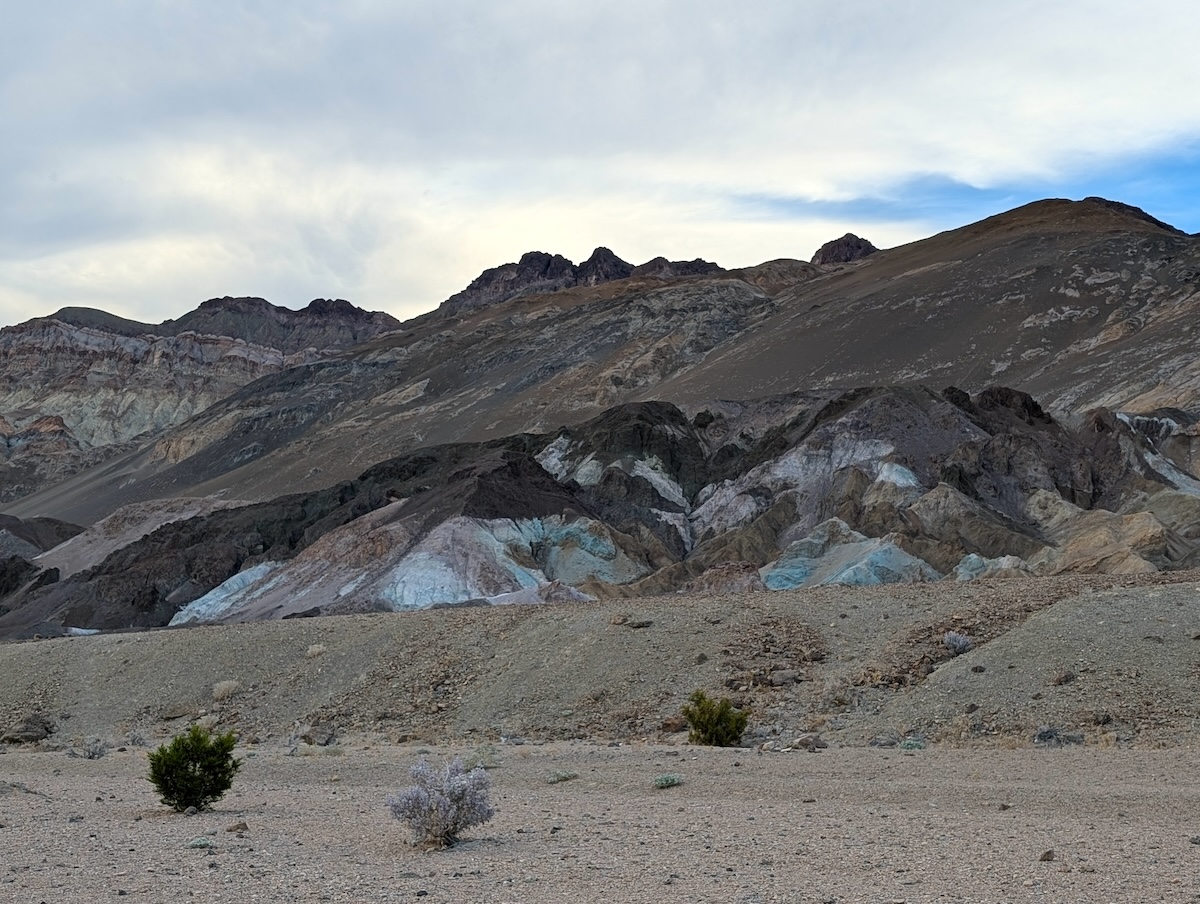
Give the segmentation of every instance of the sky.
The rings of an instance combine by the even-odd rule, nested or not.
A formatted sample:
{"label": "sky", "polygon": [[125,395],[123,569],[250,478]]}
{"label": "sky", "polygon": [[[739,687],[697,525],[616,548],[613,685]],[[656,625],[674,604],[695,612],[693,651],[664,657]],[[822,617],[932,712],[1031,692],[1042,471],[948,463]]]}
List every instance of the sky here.
{"label": "sky", "polygon": [[711,259],[730,269],[782,257],[809,259],[820,244],[850,231],[890,248],[1041,198],[1098,195],[1134,204],[1188,232],[1200,232],[1200,5],[1191,0],[994,0],[988,3],[934,0],[636,0],[518,0],[190,2],[186,0],[46,0],[37,4],[6,3],[0,45],[0,323],[14,323],[70,305],[97,307],[151,324],[179,316],[209,297],[255,295],[295,309],[318,297],[339,297],[404,319],[431,309],[486,269],[538,249],[581,261],[601,244],[635,265],[656,256]]}

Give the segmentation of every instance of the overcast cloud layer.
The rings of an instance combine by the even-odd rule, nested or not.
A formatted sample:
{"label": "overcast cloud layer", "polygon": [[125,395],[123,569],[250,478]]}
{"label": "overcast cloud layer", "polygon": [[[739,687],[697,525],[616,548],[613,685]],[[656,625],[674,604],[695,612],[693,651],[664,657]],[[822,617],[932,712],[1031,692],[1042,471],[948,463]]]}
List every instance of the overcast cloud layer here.
{"label": "overcast cloud layer", "polygon": [[584,4],[515,0],[504,2],[48,2],[6,9],[0,49],[0,322],[12,323],[68,305],[95,306],[151,323],[180,315],[210,296],[255,294],[294,308],[315,297],[339,297],[404,318],[431,308],[486,268],[537,248],[581,260],[598,244],[637,264],[659,254],[742,267],[776,257],[808,258],[819,244],[850,230],[890,247],[1041,197],[1103,194],[1141,206],[1188,231],[1200,231],[1200,53],[1200,7],[1191,1],[913,2],[639,0]]}

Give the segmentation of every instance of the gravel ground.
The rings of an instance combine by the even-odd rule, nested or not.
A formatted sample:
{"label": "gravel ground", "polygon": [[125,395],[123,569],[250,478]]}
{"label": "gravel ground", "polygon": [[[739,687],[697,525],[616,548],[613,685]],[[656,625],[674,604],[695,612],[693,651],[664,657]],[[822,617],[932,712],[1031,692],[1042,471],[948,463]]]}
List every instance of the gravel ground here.
{"label": "gravel ground", "polygon": [[[449,902],[676,901],[783,902],[1180,902],[1200,900],[1200,789],[1195,750],[1041,749],[918,750],[832,749],[813,754],[632,743],[618,746],[572,741],[486,747],[497,815],[450,850],[412,848],[406,827],[390,818],[383,799],[405,783],[408,767],[423,755],[442,763],[453,749],[351,742],[305,757],[271,749],[239,748],[246,760],[231,792],[210,812],[184,817],[161,805],[147,780],[146,750],[130,748],[92,761],[43,750],[14,749],[0,757],[0,899],[13,902],[72,901],[355,902],[368,900]],[[654,777],[670,772],[683,775],[682,785],[653,789]],[[550,784],[550,775],[576,771],[576,779]]]}

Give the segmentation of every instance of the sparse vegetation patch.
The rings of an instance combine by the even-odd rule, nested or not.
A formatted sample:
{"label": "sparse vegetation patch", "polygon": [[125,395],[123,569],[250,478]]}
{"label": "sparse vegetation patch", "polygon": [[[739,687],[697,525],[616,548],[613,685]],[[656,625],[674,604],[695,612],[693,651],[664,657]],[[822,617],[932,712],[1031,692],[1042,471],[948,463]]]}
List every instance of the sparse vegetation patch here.
{"label": "sparse vegetation patch", "polygon": [[414,843],[443,847],[454,843],[464,830],[488,821],[495,813],[489,802],[490,778],[482,766],[467,770],[461,758],[456,757],[443,768],[434,768],[423,758],[409,771],[414,784],[386,800],[393,817],[409,825],[413,832]]}
{"label": "sparse vegetation patch", "polygon": [[748,721],[748,714],[733,707],[732,701],[724,697],[718,702],[709,698],[705,692],[698,689],[689,697],[689,702],[682,707],[682,714],[690,726],[689,743],[723,747],[735,746],[740,742]]}
{"label": "sparse vegetation patch", "polygon": [[230,789],[234,777],[241,767],[241,761],[231,755],[237,739],[231,732],[216,736],[202,726],[192,725],[188,732],[177,737],[149,754],[150,770],[148,777],[161,796],[162,802],[180,813],[194,806],[197,810],[207,809]]}

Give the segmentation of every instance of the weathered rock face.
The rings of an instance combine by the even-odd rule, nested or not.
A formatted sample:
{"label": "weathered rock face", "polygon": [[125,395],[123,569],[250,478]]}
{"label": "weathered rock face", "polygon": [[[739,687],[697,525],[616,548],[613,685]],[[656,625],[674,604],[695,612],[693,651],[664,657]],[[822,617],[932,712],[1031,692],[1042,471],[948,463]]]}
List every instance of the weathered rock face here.
{"label": "weathered rock face", "polygon": [[154,336],[169,337],[191,332],[202,336],[231,337],[290,356],[311,349],[346,348],[399,328],[401,323],[386,313],[365,311],[342,299],[315,299],[303,309],[294,310],[274,305],[260,297],[227,297],[206,300],[198,308],[177,319],[155,324],[138,323],[92,309],[67,307],[46,319],[126,337]]}
{"label": "weathered rock face", "polygon": [[[224,490],[233,498],[265,499],[353,478],[367,465],[421,445],[488,438],[578,423],[622,402],[659,398],[690,406],[715,398],[762,398],[811,387],[952,383],[975,394],[1000,381],[1036,397],[1047,412],[1067,421],[1098,407],[1155,420],[1171,432],[1156,448],[1186,472],[1200,447],[1193,409],[1200,414],[1200,365],[1192,352],[1200,298],[1200,242],[1115,205],[1047,200],[907,246],[878,252],[850,267],[831,269],[795,261],[774,261],[744,270],[669,280],[636,276],[492,303],[457,315],[429,314],[358,350],[261,379],[211,407],[149,449],[142,445],[79,484],[12,510],[17,516],[45,512],[83,524],[132,500]],[[996,458],[1032,454],[1019,436],[978,452]],[[1063,488],[1073,475],[1058,471],[1050,481]]]}
{"label": "weathered rock face", "polygon": [[716,264],[698,258],[691,261],[670,261],[661,256],[655,258],[650,261],[633,268],[632,275],[637,276],[665,279],[674,279],[683,277],[713,275],[724,272],[723,268]]}
{"label": "weathered rock face", "polygon": [[852,234],[848,233],[840,238],[826,243],[814,254],[812,261],[813,265],[825,266],[848,263],[863,259],[879,250],[869,241]]}
{"label": "weathered rock face", "polygon": [[0,618],[0,637],[58,630],[264,619],[488,601],[534,601],[553,583],[596,597],[704,588],[783,589],[816,584],[926,581],[994,573],[1139,572],[1183,566],[1195,558],[1200,536],[1175,531],[1152,513],[1186,519],[1183,497],[1200,499],[1200,483],[1169,466],[1143,435],[1101,411],[1075,429],[1059,424],[1023,393],[996,387],[970,397],[954,389],[941,395],[919,387],[809,392],[742,402],[713,402],[687,410],[660,401],[627,404],[551,434],[519,434],[484,442],[431,446],[395,457],[327,490],[222,510],[135,510],[94,535],[118,532],[129,523],[128,543],[107,542],[100,560],[90,533],[43,557],[62,566],[61,581],[39,585],[34,575],[4,603],[12,610]]}
{"label": "weathered rock face", "polygon": [[463,290],[447,299],[439,309],[444,314],[453,315],[509,300],[520,295],[552,292],[577,285],[576,269],[572,262],[560,255],[533,251],[522,255],[519,261],[486,270]]}
{"label": "weathered rock face", "polygon": [[53,318],[40,318],[0,331],[0,502],[21,497],[46,484],[126,451],[134,438],[144,440],[199,413],[238,388],[265,375],[327,356],[332,348],[364,341],[398,325],[389,315],[363,312],[345,302],[317,300],[298,313],[255,299],[211,300],[185,317],[153,327],[85,309],[65,309]]}
{"label": "weathered rock face", "polygon": [[609,248],[597,247],[589,258],[578,266],[575,273],[577,286],[593,286],[629,277],[633,272],[633,266],[617,257]]}
{"label": "weathered rock face", "polygon": [[719,265],[698,259],[691,261],[669,261],[661,256],[636,267],[619,258],[608,248],[598,247],[586,261],[577,266],[560,255],[541,252],[526,252],[519,261],[486,270],[463,290],[447,299],[439,308],[439,314],[454,316],[521,297],[556,292],[575,287],[594,287],[631,277],[641,277],[664,280],[723,273]]}

